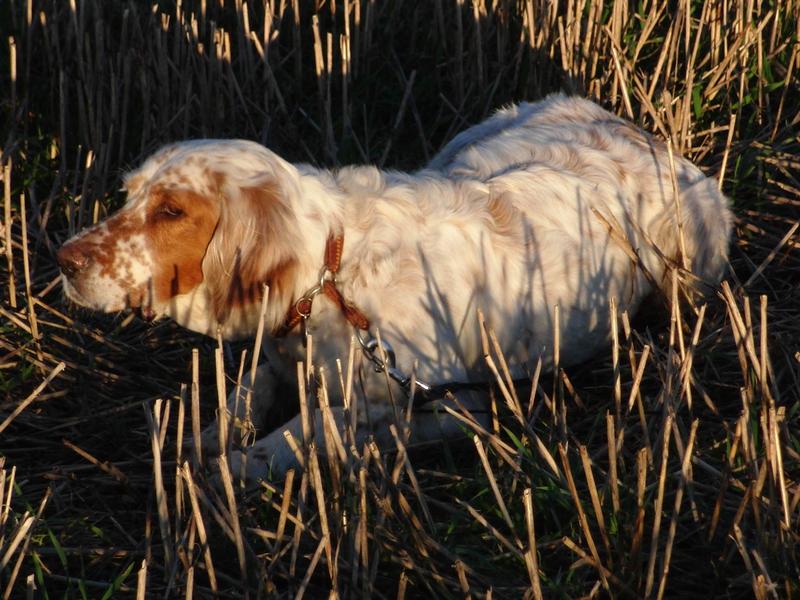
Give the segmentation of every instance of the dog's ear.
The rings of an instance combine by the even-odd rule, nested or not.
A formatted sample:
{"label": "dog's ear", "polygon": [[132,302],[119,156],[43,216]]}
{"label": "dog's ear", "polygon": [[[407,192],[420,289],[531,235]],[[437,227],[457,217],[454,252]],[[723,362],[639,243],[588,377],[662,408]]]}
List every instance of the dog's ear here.
{"label": "dog's ear", "polygon": [[244,187],[233,185],[220,175],[217,197],[221,204],[220,217],[203,262],[204,279],[209,290],[214,312],[219,323],[227,322],[233,312],[261,303],[263,284],[270,286],[270,304],[276,306],[288,306],[291,300],[293,274],[296,264],[296,250],[300,243],[299,226],[286,191],[278,182],[270,179],[251,181]]}

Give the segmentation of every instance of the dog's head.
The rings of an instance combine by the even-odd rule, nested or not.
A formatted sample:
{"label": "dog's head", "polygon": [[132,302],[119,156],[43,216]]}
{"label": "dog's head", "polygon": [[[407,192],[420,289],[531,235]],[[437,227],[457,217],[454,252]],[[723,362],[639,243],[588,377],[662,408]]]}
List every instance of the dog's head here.
{"label": "dog's head", "polygon": [[134,307],[147,319],[167,315],[189,328],[213,336],[221,324],[227,337],[242,336],[252,332],[263,283],[270,285],[271,304],[287,307],[292,293],[290,282],[299,240],[299,225],[294,217],[298,177],[295,168],[258,144],[237,140],[202,140],[166,146],[125,177],[127,203],[112,216],[66,241],[57,256],[66,295],[77,304],[108,313]]}

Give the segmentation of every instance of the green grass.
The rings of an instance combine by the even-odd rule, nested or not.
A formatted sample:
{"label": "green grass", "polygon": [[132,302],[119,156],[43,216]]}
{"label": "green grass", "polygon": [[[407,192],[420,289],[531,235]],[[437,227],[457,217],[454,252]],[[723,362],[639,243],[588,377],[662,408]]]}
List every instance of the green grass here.
{"label": "green grass", "polygon": [[[76,3],[36,3],[28,25],[25,2],[0,5],[0,149],[11,178],[5,178],[0,259],[0,424],[64,361],[66,367],[0,434],[0,561],[0,593],[16,596],[111,598],[144,590],[150,596],[211,597],[212,578],[223,597],[323,595],[387,597],[532,597],[532,542],[544,597],[657,596],[663,578],[665,597],[790,597],[798,595],[800,347],[800,240],[795,229],[800,207],[799,3],[675,2],[660,0],[613,4],[502,0],[495,2],[302,2],[297,25],[290,2],[273,2],[271,26],[260,3],[218,2],[161,3],[89,0]],[[181,384],[191,384],[191,350],[198,347],[204,424],[215,405],[214,343],[166,322],[150,326],[127,316],[103,316],[71,309],[61,298],[53,253],[70,234],[120,205],[120,175],[164,142],[196,137],[241,137],[263,142],[289,160],[334,166],[363,161],[406,170],[419,167],[456,133],[510,101],[536,99],[560,89],[581,93],[626,116],[660,136],[721,181],[738,215],[728,292],[709,299],[695,348],[690,344],[699,309],[686,300],[670,315],[670,299],[660,299],[628,329],[620,327],[619,365],[607,354],[558,376],[541,375],[529,420],[520,421],[496,389],[499,428],[481,437],[488,473],[471,439],[437,448],[410,449],[410,469],[395,469],[401,456],[358,449],[343,465],[319,456],[320,467],[230,503],[194,467],[191,480],[201,511],[193,511],[186,479],[176,488],[176,443]],[[150,427],[141,407],[152,414],[162,398],[163,459],[154,465]],[[170,534],[164,544],[157,507],[153,468],[163,470]],[[649,354],[632,411],[626,409],[646,346]],[[318,20],[321,57],[332,57],[331,68],[315,63],[314,15]],[[225,369],[234,378],[243,345],[230,346]],[[698,424],[687,469],[681,469],[693,422]],[[613,476],[609,426],[619,440]],[[22,243],[22,195],[26,203],[27,247]],[[235,519],[244,535],[241,545],[229,536]],[[528,391],[520,390],[521,414],[529,414]],[[526,518],[525,490],[530,490],[533,522]],[[619,373],[621,410],[617,411],[614,374]],[[244,553],[248,573],[241,575],[236,552]],[[14,296],[6,255],[11,240]],[[207,529],[208,547],[200,545],[199,522]],[[328,538],[324,538],[320,507],[326,511]],[[28,255],[30,294],[27,289],[23,256]],[[165,551],[180,558],[168,565]]]}

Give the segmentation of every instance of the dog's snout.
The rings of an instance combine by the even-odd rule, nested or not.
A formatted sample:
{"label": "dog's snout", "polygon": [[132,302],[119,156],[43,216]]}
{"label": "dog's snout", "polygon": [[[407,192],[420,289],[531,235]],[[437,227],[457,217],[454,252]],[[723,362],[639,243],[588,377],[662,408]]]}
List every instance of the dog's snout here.
{"label": "dog's snout", "polygon": [[81,248],[79,244],[73,242],[65,245],[57,252],[57,262],[63,273],[68,276],[73,276],[88,267],[90,263],[90,256]]}

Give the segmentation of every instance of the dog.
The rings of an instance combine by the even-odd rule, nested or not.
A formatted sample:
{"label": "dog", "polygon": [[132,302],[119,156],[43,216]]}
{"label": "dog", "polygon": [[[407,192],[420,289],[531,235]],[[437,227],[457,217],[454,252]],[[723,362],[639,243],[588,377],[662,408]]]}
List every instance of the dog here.
{"label": "dog", "polygon": [[[559,333],[561,367],[583,362],[608,343],[610,302],[633,314],[644,298],[659,288],[670,290],[672,269],[683,268],[697,284],[717,285],[726,270],[732,215],[717,183],[680,156],[671,160],[666,144],[588,100],[557,94],[538,102],[510,106],[456,136],[425,168],[413,173],[386,171],[370,166],[350,166],[334,170],[289,163],[257,143],[239,140],[195,140],[164,146],[123,179],[128,201],[116,214],[66,241],[57,254],[66,296],[79,305],[106,312],[137,309],[145,319],[169,316],[187,329],[231,340],[254,337],[261,316],[264,285],[269,286],[264,315],[266,363],[243,384],[253,391],[252,414],[246,416],[240,397],[228,400],[230,417],[259,425],[275,401],[279,382],[297,382],[297,361],[304,360],[306,336],[313,338],[315,363],[336,380],[336,359],[347,357],[355,333],[364,345],[355,362],[362,376],[350,404],[355,413],[357,443],[369,436],[391,446],[396,403],[407,397],[411,370],[419,381],[436,387],[487,380],[477,311],[495,335],[514,378],[526,377],[538,362],[552,369],[554,334]],[[232,472],[243,472],[248,484],[283,472],[300,462],[284,432],[299,440],[308,435],[299,416],[257,440],[247,451],[246,470],[238,450],[229,455]],[[410,426],[412,443],[457,435],[462,429],[449,413],[413,411]],[[328,385],[332,433],[341,441],[347,417],[339,385]],[[325,449],[325,413],[311,412],[317,445]],[[486,393],[463,394],[461,408],[479,410],[487,404]],[[219,441],[214,423],[203,432],[203,449],[211,454]]]}

